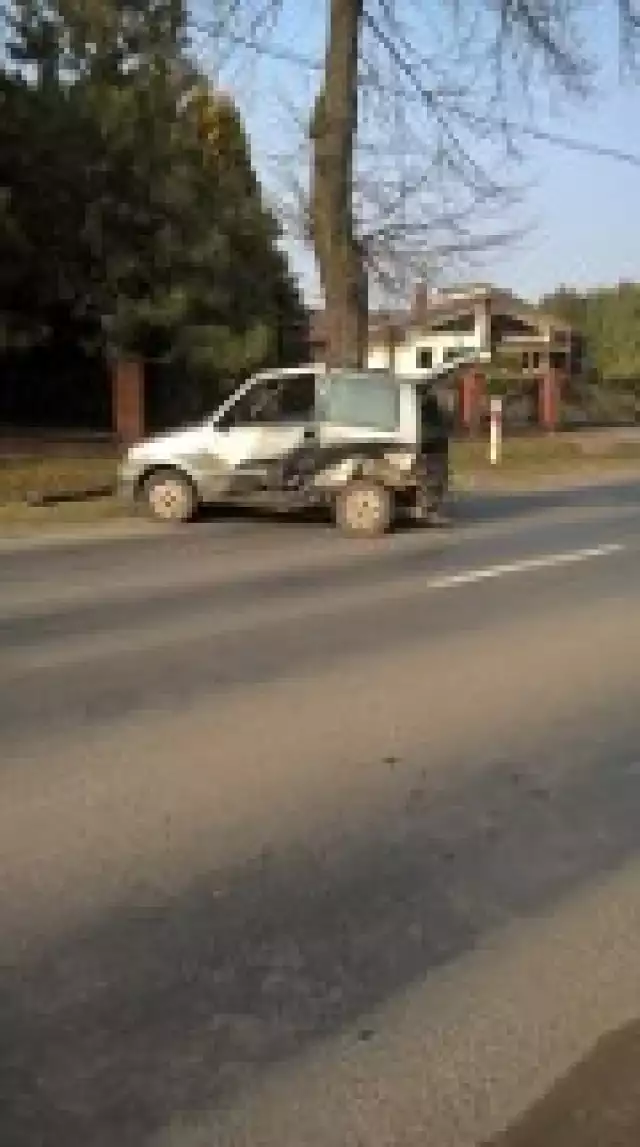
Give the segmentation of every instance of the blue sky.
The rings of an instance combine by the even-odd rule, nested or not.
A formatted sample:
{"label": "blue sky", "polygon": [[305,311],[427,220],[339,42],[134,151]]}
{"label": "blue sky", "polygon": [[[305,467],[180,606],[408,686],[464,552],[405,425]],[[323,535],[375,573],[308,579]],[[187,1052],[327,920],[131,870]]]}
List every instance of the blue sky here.
{"label": "blue sky", "polygon": [[[522,174],[531,188],[513,221],[532,225],[532,230],[514,249],[486,259],[472,274],[499,282],[533,299],[560,283],[585,286],[640,279],[640,227],[636,224],[640,190],[640,167],[568,151],[547,143],[526,144],[527,163]],[[233,92],[244,115],[252,144],[254,160],[268,190],[279,198],[296,163],[294,155],[302,140],[297,118],[303,120],[316,88],[318,72],[312,65],[320,61],[323,47],[325,4],[319,0],[286,0],[276,29],[258,36],[265,51],[250,55],[240,47],[222,69],[219,80]],[[533,122],[556,133],[640,155],[640,85],[620,85],[618,77],[618,28],[614,16],[615,0],[590,0],[586,47],[598,55],[602,66],[597,97],[564,103],[552,118],[540,104]],[[291,248],[294,267],[309,285],[312,260],[298,245]],[[213,0],[197,0],[200,19],[217,7]],[[198,38],[214,72],[216,60],[205,37]],[[278,59],[279,49],[301,60]],[[520,121],[526,116],[516,106],[511,114]]]}

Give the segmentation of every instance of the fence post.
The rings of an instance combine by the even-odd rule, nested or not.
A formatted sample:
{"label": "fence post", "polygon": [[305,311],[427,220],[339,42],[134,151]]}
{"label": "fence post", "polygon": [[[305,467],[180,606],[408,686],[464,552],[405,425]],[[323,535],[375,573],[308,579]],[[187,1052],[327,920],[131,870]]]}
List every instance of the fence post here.
{"label": "fence post", "polygon": [[128,445],[144,436],[145,430],[145,375],[143,363],[137,360],[114,360],[111,367],[112,376],[112,412],[113,428],[118,441],[124,445]]}
{"label": "fence post", "polygon": [[552,432],[556,430],[559,420],[560,381],[557,371],[552,367],[546,372],[539,381],[538,409],[539,423],[543,429]]}
{"label": "fence post", "polygon": [[490,461],[492,465],[496,465],[500,460],[502,448],[502,418],[503,402],[501,397],[492,397],[490,400]]}
{"label": "fence post", "polygon": [[460,420],[464,429],[471,435],[477,431],[478,427],[480,394],[483,378],[474,367],[470,367],[461,373],[459,385],[460,401]]}

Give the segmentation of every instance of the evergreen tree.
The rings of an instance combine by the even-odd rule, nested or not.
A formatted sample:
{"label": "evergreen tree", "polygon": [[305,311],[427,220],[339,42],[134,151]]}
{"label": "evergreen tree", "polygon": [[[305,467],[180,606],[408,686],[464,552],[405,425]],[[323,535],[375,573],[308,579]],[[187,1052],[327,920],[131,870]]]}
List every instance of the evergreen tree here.
{"label": "evergreen tree", "polygon": [[186,48],[184,11],[177,0],[23,0],[14,5],[11,47],[14,68],[0,75],[0,325],[6,342],[45,342],[59,324],[73,324],[80,337],[102,351],[178,362],[191,376],[237,374],[279,354],[296,353],[305,312],[278,247],[278,229],[262,198],[237,110],[228,98],[214,92],[190,62]]}

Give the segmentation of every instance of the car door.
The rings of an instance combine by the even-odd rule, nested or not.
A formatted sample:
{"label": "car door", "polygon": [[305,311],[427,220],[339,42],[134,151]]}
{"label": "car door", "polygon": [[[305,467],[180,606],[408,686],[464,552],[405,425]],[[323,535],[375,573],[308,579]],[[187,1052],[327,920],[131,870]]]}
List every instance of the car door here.
{"label": "car door", "polygon": [[236,402],[230,405],[217,421],[215,428],[215,452],[228,468],[246,474],[260,474],[269,462],[286,456],[302,446],[306,439],[313,436],[316,376],[313,371],[289,371],[258,377]]}

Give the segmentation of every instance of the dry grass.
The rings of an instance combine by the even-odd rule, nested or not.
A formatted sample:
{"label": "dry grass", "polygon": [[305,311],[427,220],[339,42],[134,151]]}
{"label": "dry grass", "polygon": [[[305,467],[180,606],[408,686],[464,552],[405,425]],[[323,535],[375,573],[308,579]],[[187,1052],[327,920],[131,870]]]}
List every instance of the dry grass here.
{"label": "dry grass", "polygon": [[67,502],[44,506],[31,506],[23,502],[13,502],[0,505],[0,538],[27,532],[42,532],[46,530],[55,530],[68,525],[92,526],[102,522],[107,522],[125,518],[130,515],[127,507],[115,497],[101,497],[85,501]]}
{"label": "dry grass", "polygon": [[[0,535],[54,530],[66,525],[89,525],[124,517],[127,511],[115,496],[106,496],[81,498],[84,491],[100,491],[114,486],[117,475],[117,456],[103,453],[94,455],[50,458],[18,457],[0,457]],[[48,497],[77,495],[79,499],[44,505],[32,504],[35,498],[43,495]]]}
{"label": "dry grass", "polygon": [[640,473],[640,441],[623,441],[603,438],[598,441],[565,435],[544,437],[517,438],[504,441],[500,464],[490,464],[488,444],[485,440],[453,443],[451,456],[453,472],[459,486],[489,485],[497,487],[509,487],[552,482],[559,478],[589,479],[628,473]]}
{"label": "dry grass", "polygon": [[86,489],[96,489],[114,484],[117,476],[117,458],[113,456],[88,456],[65,458],[40,458],[18,457],[0,458],[0,507],[23,502],[35,494],[50,495],[81,492]]}

